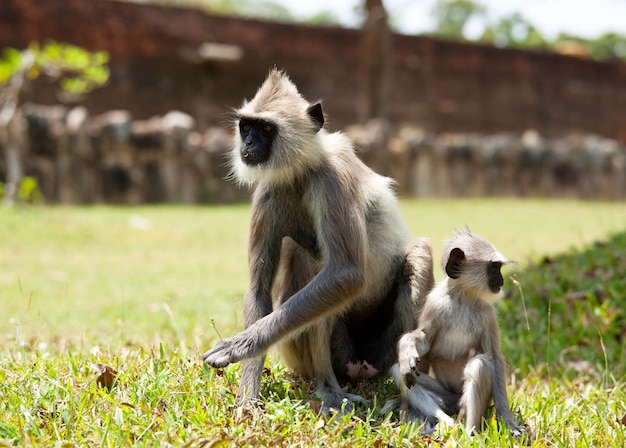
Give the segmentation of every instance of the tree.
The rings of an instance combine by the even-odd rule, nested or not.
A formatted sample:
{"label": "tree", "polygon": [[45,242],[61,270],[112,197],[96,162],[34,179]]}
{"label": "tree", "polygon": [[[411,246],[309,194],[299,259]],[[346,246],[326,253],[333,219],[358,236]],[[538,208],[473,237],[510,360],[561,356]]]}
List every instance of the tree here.
{"label": "tree", "polygon": [[527,20],[519,13],[514,13],[500,19],[496,24],[488,27],[483,33],[479,40],[480,42],[492,44],[499,47],[518,48],[544,48],[548,47],[548,43],[538,30]]}
{"label": "tree", "polygon": [[367,14],[365,21],[362,27],[362,66],[361,71],[363,79],[362,98],[359,114],[360,121],[365,122],[372,118],[388,119],[390,111],[392,94],[392,50],[393,46],[391,30],[388,25],[388,15],[384,6],[382,0],[365,0],[365,6]]}
{"label": "tree", "polygon": [[106,65],[109,55],[105,52],[91,52],[72,45],[50,42],[42,46],[36,43],[31,44],[27,49],[22,51],[11,48],[4,49],[4,57],[0,59],[0,145],[5,148],[7,171],[6,184],[3,189],[5,202],[10,203],[14,201],[22,179],[22,172],[19,141],[15,127],[15,121],[21,102],[22,94],[29,83],[38,78],[43,76],[59,84],[65,100],[73,101],[78,100],[81,96],[102,85],[108,80],[109,71]]}
{"label": "tree", "polygon": [[433,9],[433,13],[436,23],[435,35],[454,39],[465,40],[464,30],[470,19],[477,18],[484,18],[486,13],[486,8],[482,4],[469,0],[438,0]]}
{"label": "tree", "polygon": [[621,34],[613,33],[605,33],[599,37],[588,42],[588,46],[591,56],[597,59],[626,59],[626,36]]}
{"label": "tree", "polygon": [[222,15],[227,15],[260,19],[283,22],[294,22],[295,18],[285,6],[270,0],[150,0],[154,2],[169,6],[180,6],[201,8],[211,13]]}
{"label": "tree", "polygon": [[341,22],[337,16],[331,11],[327,10],[323,10],[309,17],[303,19],[301,23],[309,25],[337,26],[341,26]]}

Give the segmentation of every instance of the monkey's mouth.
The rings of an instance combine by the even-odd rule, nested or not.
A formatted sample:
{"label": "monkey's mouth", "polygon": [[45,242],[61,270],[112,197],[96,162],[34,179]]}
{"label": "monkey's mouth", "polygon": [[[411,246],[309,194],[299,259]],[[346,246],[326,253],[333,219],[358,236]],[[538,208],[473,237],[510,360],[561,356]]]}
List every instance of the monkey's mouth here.
{"label": "monkey's mouth", "polygon": [[269,157],[264,154],[259,153],[258,151],[249,151],[244,149],[240,151],[240,157],[243,163],[250,166],[254,166],[259,165],[267,161]]}

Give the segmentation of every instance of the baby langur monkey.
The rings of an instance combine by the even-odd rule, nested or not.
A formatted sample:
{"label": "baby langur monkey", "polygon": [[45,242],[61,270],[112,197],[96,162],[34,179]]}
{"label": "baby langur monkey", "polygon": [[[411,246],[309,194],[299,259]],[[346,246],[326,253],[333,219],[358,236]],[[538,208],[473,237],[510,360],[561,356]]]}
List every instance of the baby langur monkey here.
{"label": "baby langur monkey", "polygon": [[[493,399],[498,420],[506,424],[517,439],[526,431],[516,421],[509,407],[505,382],[505,363],[501,350],[495,305],[504,282],[500,267],[509,262],[490,242],[473,234],[468,227],[455,231],[455,236],[447,242],[443,251],[442,264],[447,277],[438,283],[428,295],[418,321],[417,329],[402,336],[398,344],[399,361],[391,370],[397,384],[401,391],[401,399],[388,403],[387,408],[399,407],[405,412],[408,420],[417,420],[424,424],[423,433],[432,433],[439,419],[448,424],[454,423],[450,416],[458,412],[459,420],[464,419],[467,432],[479,431],[485,410]],[[430,368],[435,377],[429,375]]]}

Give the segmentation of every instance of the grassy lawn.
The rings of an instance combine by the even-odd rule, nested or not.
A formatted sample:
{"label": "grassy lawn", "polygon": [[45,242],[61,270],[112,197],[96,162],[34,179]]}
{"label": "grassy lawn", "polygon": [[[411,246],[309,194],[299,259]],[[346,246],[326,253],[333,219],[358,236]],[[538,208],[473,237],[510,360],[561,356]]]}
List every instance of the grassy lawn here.
{"label": "grassy lawn", "polygon": [[[237,385],[237,365],[220,372],[203,367],[198,356],[221,336],[233,335],[241,326],[241,299],[247,284],[246,247],[249,206],[240,205],[219,207],[63,208],[16,208],[0,209],[0,445],[55,444],[121,446],[131,445],[218,446],[246,445],[351,446],[443,446],[449,443],[473,446],[509,445],[515,442],[490,419],[484,433],[470,440],[458,427],[430,438],[421,438],[416,428],[380,413],[383,402],[396,394],[392,384],[384,380],[357,385],[355,390],[373,401],[370,406],[328,422],[310,409],[311,385],[287,373],[274,356],[263,381],[263,413],[249,417],[238,414],[232,404]],[[609,246],[594,248],[592,244],[626,228],[625,205],[567,201],[467,200],[407,200],[402,203],[403,213],[414,235],[430,237],[435,249],[438,277],[441,242],[458,226],[468,224],[474,232],[491,240],[507,256],[520,262],[513,274],[522,287],[507,281],[508,294],[501,307],[503,342],[511,373],[509,389],[514,409],[535,435],[533,446],[626,446],[626,426],[619,422],[626,414],[625,369],[626,287],[623,280],[626,241],[618,240]],[[110,392],[98,387],[95,365],[101,363],[118,370],[117,385]]]}

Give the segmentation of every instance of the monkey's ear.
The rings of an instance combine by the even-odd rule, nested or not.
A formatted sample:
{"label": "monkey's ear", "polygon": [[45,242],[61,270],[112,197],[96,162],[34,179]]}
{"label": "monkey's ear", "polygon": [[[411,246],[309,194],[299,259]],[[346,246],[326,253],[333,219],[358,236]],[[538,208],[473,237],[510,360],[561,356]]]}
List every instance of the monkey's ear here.
{"label": "monkey's ear", "polygon": [[463,269],[463,262],[465,259],[465,255],[463,251],[459,248],[453,248],[450,254],[450,256],[446,264],[445,269],[446,273],[450,278],[455,279],[459,278],[461,276]]}
{"label": "monkey's ear", "polygon": [[316,131],[319,131],[323,127],[324,123],[324,115],[322,109],[321,103],[317,102],[309,106],[307,110],[308,115],[310,116],[316,126]]}

